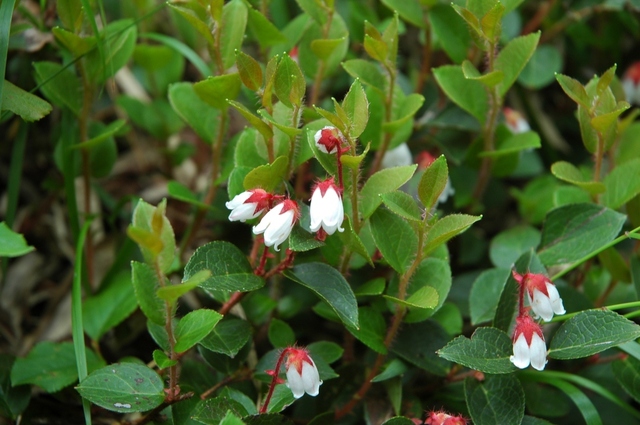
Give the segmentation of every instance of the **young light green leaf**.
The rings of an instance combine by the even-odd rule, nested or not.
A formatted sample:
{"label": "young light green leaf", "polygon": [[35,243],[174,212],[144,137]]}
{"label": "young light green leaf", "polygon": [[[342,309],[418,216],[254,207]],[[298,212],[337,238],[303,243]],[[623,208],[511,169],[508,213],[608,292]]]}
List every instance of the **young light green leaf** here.
{"label": "young light green leaf", "polygon": [[170,85],[168,89],[168,97],[173,110],[207,143],[212,143],[216,133],[216,129],[219,121],[217,118],[220,112],[205,102],[196,94],[193,83],[185,82],[178,82]]}
{"label": "young light green leaf", "polygon": [[382,128],[385,132],[396,132],[406,123],[411,119],[424,103],[424,98],[421,94],[413,93],[403,98],[400,108],[396,111],[394,111],[394,118],[392,121],[383,123]]}
{"label": "young light green leaf", "polygon": [[24,255],[34,250],[34,247],[27,245],[26,241],[22,235],[11,230],[4,221],[0,223],[0,257],[16,257]]}
{"label": "young light green leaf", "polygon": [[56,2],[56,7],[57,15],[65,27],[73,31],[74,31],[80,28],[82,19],[82,11],[81,0],[60,0]]}
{"label": "young light green leaf", "polygon": [[498,329],[490,327],[482,327],[476,329],[470,339],[462,335],[454,339],[444,347],[437,351],[438,355],[446,359],[478,371],[493,374],[503,374],[510,373],[516,370],[515,366],[511,362],[509,358],[513,353],[513,344],[510,337],[504,332]]}
{"label": "young light green leaf", "polygon": [[177,360],[171,360],[164,351],[157,349],[152,352],[153,359],[160,370],[165,369],[175,365],[178,363]]}
{"label": "young light green leaf", "polygon": [[353,170],[358,170],[359,166],[366,156],[370,149],[370,142],[369,142],[362,153],[356,156],[350,155],[345,154],[340,156],[340,161],[343,165],[348,167]]}
{"label": "young light green leaf", "polygon": [[311,42],[311,48],[312,52],[316,55],[318,59],[323,60],[327,60],[333,53],[346,39],[346,36],[341,38],[333,39],[316,39]]}
{"label": "young light green leaf", "polygon": [[215,241],[204,245],[197,249],[188,261],[185,267],[183,279],[188,280],[201,270],[211,270],[211,276],[199,285],[203,290],[215,292],[233,292],[237,291],[244,292],[255,290],[261,288],[265,282],[259,277],[255,275],[244,253],[231,243],[223,241]]}
{"label": "young light green leaf", "polygon": [[466,79],[475,80],[480,82],[487,87],[491,88],[502,82],[504,78],[503,72],[498,70],[486,74],[482,74],[467,60],[462,61],[462,70],[464,75]]}
{"label": "young light green leaf", "polygon": [[610,85],[613,80],[617,66],[616,64],[615,64],[602,74],[598,80],[596,87],[596,94],[598,97],[601,96]]}
{"label": "young light green leaf", "polygon": [[504,79],[498,86],[499,93],[503,97],[516,80],[533,54],[540,38],[540,32],[537,32],[518,37],[510,41],[499,53],[495,61],[494,70],[501,71],[504,75]]}
{"label": "young light green leaf", "polygon": [[428,212],[434,207],[438,199],[446,187],[448,179],[448,168],[446,159],[443,154],[425,169],[418,186],[418,197]]}
{"label": "young light green leaf", "polygon": [[439,85],[451,100],[463,109],[471,114],[482,124],[486,119],[488,108],[488,101],[486,89],[480,82],[473,80],[466,79],[460,66],[450,65],[446,65],[433,70],[434,76]]}
{"label": "young light green leaf", "polygon": [[488,425],[501,423],[520,424],[524,416],[525,404],[525,394],[518,378],[513,374],[506,375],[488,376],[481,381],[469,376],[465,381],[465,397],[473,423],[477,425]]}
{"label": "young light green leaf", "polygon": [[388,49],[387,44],[383,41],[379,39],[374,38],[368,34],[365,34],[364,42],[364,46],[365,50],[371,58],[380,62],[385,62],[387,58],[388,54]]}
{"label": "young light green leaf", "polygon": [[160,286],[156,274],[152,268],[146,264],[133,261],[131,262],[132,272],[132,281],[135,294],[141,309],[147,318],[156,324],[165,325],[165,303],[157,296],[157,291]]}
{"label": "young light green leaf", "polygon": [[3,110],[7,110],[21,117],[24,121],[31,122],[39,120],[51,112],[52,106],[47,102],[39,97],[28,92],[18,87],[5,79],[2,94],[2,98],[0,104]]}
{"label": "young light green leaf", "polygon": [[581,83],[574,79],[568,76],[561,74],[557,74],[556,79],[561,86],[565,93],[576,103],[584,108],[589,109],[591,102],[589,97],[584,87]]}
{"label": "young light green leaf", "polygon": [[469,10],[456,4],[451,4],[452,7],[458,15],[464,19],[464,20],[478,36],[482,36],[482,32],[479,19]]}
{"label": "young light green leaf", "polygon": [[473,325],[493,320],[495,315],[502,292],[511,272],[509,268],[491,269],[485,270],[477,277],[473,283],[469,297],[469,302],[471,321]]}
{"label": "young light green leaf", "polygon": [[248,20],[247,25],[252,36],[258,43],[262,47],[268,47],[283,43],[287,43],[288,41],[286,37],[280,32],[276,26],[259,11],[249,6]]}
{"label": "young light green leaf", "polygon": [[348,118],[349,122],[348,134],[354,139],[360,136],[366,127],[369,117],[369,102],[358,78],[352,84],[342,103],[342,106]]}
{"label": "young light green leaf", "polygon": [[[75,382],[78,378],[75,353],[73,344],[69,342],[62,343],[40,342],[32,348],[26,357],[16,359],[11,370],[11,385],[16,386],[26,384],[31,384],[39,386],[49,393],[54,393]],[[98,358],[93,351],[86,349],[89,372],[104,366],[104,361]]]}
{"label": "young light green leaf", "polygon": [[424,252],[425,254],[429,253],[452,238],[465,231],[474,223],[480,220],[483,216],[475,216],[463,214],[453,214],[444,217],[436,222],[430,229],[426,238]]}
{"label": "young light green leaf", "polygon": [[[221,28],[219,45],[223,69],[218,70],[222,73],[233,65],[235,61],[235,52],[241,48],[244,38],[248,15],[248,10],[246,4],[241,0],[231,0],[224,5],[221,18],[218,24]],[[235,96],[225,96],[228,98],[235,98]]]}
{"label": "young light green leaf", "polygon": [[620,101],[616,106],[616,108],[612,111],[596,116],[591,119],[591,124],[595,130],[601,133],[604,133],[608,131],[610,127],[617,124],[617,118],[625,111],[630,108],[630,104],[625,101]]}
{"label": "young light green leaf", "polygon": [[157,292],[158,297],[172,304],[176,302],[178,298],[187,293],[211,277],[211,270],[201,270],[182,283],[175,285],[169,285],[159,288]]}
{"label": "young light green leaf", "polygon": [[371,217],[371,232],[378,248],[387,262],[400,274],[405,273],[417,254],[418,244],[417,236],[415,230],[402,218],[384,209],[378,209]]}
{"label": "young light green leaf", "polygon": [[554,176],[561,180],[575,185],[587,191],[591,194],[597,194],[605,191],[605,185],[600,182],[591,181],[587,180],[579,169],[569,162],[563,161],[559,161],[551,165],[551,171]]}
{"label": "young light green leaf", "polygon": [[254,128],[262,135],[265,140],[271,140],[273,137],[273,131],[270,126],[261,119],[255,115],[247,108],[242,104],[238,102],[232,100],[228,100],[228,103],[241,113]]}
{"label": "young light green leaf", "polygon": [[382,92],[386,90],[387,81],[376,65],[369,61],[361,59],[352,59],[341,63],[346,72],[353,77],[360,80],[364,83]]}
{"label": "young light green leaf", "polygon": [[329,304],[339,317],[342,322],[346,325],[359,328],[358,319],[357,304],[355,296],[349,284],[339,272],[327,264],[311,262],[297,265],[288,270],[284,273],[286,277],[306,287],[311,290],[323,300]]}
{"label": "young light green leaf", "polygon": [[640,337],[640,326],[635,323],[612,311],[606,310],[587,310],[579,313],[567,321],[558,329],[550,343],[549,357],[557,359],[567,359],[584,358],[603,351],[607,349],[636,339]]}
{"label": "young light green leaf", "polygon": [[512,134],[505,139],[499,141],[495,149],[491,151],[483,151],[478,154],[479,157],[485,157],[498,158],[529,149],[537,149],[541,147],[540,136],[535,131],[528,131],[523,133]]}
{"label": "young light green leaf", "polygon": [[47,99],[57,106],[67,107],[78,116],[82,108],[82,85],[78,77],[72,72],[70,68],[65,68],[58,63],[42,61],[34,63],[35,74],[36,82],[40,85],[40,89]]}
{"label": "young light green leaf", "polygon": [[570,204],[553,210],[548,214],[543,227],[542,238],[538,254],[542,262],[547,266],[571,263],[578,260],[601,247],[615,238],[626,220],[626,216],[604,207],[592,204],[582,203],[584,204]]}
{"label": "young light green leaf", "polygon": [[[156,208],[142,200],[139,201],[134,210],[132,224],[130,228],[136,228],[145,232],[149,232],[160,241],[161,246],[159,251],[153,252],[141,246],[141,250],[146,261],[151,264],[157,261],[162,272],[165,273],[169,270],[173,262],[175,255],[175,238],[172,226],[164,214],[166,207],[166,198]],[[154,221],[154,217],[162,217]]]}
{"label": "young light green leaf", "polygon": [[211,332],[223,316],[215,311],[207,309],[198,309],[189,313],[181,319],[175,329],[175,352],[180,353],[185,352],[199,342]]}
{"label": "young light green leaf", "polygon": [[191,25],[207,42],[212,47],[216,46],[212,33],[207,24],[207,20],[208,14],[204,6],[197,2],[182,2],[178,3],[174,2],[168,2],[167,5],[178,13],[188,21]]}
{"label": "young light green leaf", "polygon": [[364,219],[370,217],[382,202],[382,200],[379,195],[391,192],[397,189],[409,180],[416,170],[417,165],[406,166],[390,168],[379,171],[370,177],[365,184],[360,192],[361,206],[361,214]]}
{"label": "young light green leaf", "polygon": [[402,19],[419,28],[425,28],[424,13],[423,8],[419,2],[402,0],[383,0],[382,3],[386,5],[392,11],[397,12]]}
{"label": "young light green leaf", "polygon": [[399,191],[395,191],[380,195],[384,203],[390,211],[391,211],[406,219],[419,222],[422,220],[423,211],[418,206],[413,197],[404,192]]}
{"label": "young light green leaf", "polygon": [[241,86],[241,81],[238,73],[231,73],[222,75],[210,77],[193,85],[195,92],[201,99],[209,105],[217,109],[223,110],[228,107],[227,100],[233,100],[238,96]]}
{"label": "young light green leaf", "polygon": [[637,177],[640,175],[640,159],[633,159],[622,164],[617,164],[615,168],[605,177],[604,182],[606,190],[602,199],[604,205],[612,209],[617,209],[628,202],[640,193],[640,178]]}
{"label": "young light green leaf", "polygon": [[421,309],[433,309],[438,305],[439,299],[438,293],[432,286],[423,286],[405,300],[398,299],[398,298],[386,295],[383,295],[384,298],[396,304],[402,305],[407,307]]}
{"label": "young light green leaf", "polygon": [[248,190],[256,188],[262,188],[267,191],[273,191],[280,185],[281,185],[286,178],[288,158],[284,156],[277,157],[273,163],[260,166],[254,169],[245,176],[244,183],[243,182],[245,190]]}
{"label": "young light green leaf", "polygon": [[288,55],[284,55],[277,65],[274,77],[274,90],[276,95],[280,101],[290,108],[294,106],[300,106],[306,90],[306,81],[297,63]]}
{"label": "young light green leaf", "polygon": [[123,413],[141,412],[151,410],[161,404],[165,398],[163,381],[157,373],[145,366],[135,363],[120,363],[106,366],[91,373],[76,388],[82,397],[101,407],[111,411]]}

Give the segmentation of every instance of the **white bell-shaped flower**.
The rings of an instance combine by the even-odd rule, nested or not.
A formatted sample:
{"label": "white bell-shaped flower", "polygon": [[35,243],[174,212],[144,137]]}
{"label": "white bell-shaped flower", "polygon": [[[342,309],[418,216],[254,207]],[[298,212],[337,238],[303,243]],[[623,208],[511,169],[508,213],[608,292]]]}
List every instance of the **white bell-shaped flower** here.
{"label": "white bell-shaped flower", "polygon": [[310,208],[310,231],[316,232],[322,228],[328,235],[332,235],[337,230],[342,233],[344,230],[341,226],[344,219],[344,210],[339,188],[334,183],[333,177],[317,184],[314,189],[311,199]]}
{"label": "white bell-shaped flower", "polygon": [[545,342],[541,327],[527,314],[517,318],[513,338],[513,354],[509,360],[517,367],[521,369],[527,368],[530,364],[535,369],[540,371],[543,370],[547,362],[547,351]]}
{"label": "white bell-shaped flower", "polygon": [[296,399],[302,397],[306,393],[312,396],[318,395],[320,386],[323,382],[319,379],[319,373],[317,368],[306,349],[298,348],[288,348],[289,352],[286,363],[286,367],[287,385],[291,390]]}
{"label": "white bell-shaped flower", "polygon": [[279,251],[279,245],[287,239],[296,221],[299,217],[299,212],[297,204],[295,201],[288,199],[270,209],[267,213],[261,220],[259,224],[253,227],[253,234],[264,234],[264,242],[266,246],[274,246],[275,251]]}
{"label": "white bell-shaped flower", "polygon": [[268,208],[270,200],[272,199],[273,195],[261,189],[254,189],[240,193],[231,200],[224,205],[229,209],[232,210],[229,216],[230,221],[244,221],[258,217],[264,210]]}

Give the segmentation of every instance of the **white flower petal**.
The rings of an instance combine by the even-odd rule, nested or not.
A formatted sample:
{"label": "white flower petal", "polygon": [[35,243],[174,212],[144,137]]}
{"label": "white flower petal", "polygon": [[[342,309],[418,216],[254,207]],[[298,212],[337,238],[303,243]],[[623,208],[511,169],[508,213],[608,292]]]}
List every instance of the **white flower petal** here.
{"label": "white flower petal", "polygon": [[517,368],[524,369],[528,367],[530,363],[530,349],[526,341],[525,335],[521,333],[516,340],[513,345],[513,350],[514,354],[510,356],[510,360]]}
{"label": "white flower petal", "polygon": [[281,211],[283,207],[283,204],[278,204],[273,208],[267,212],[267,213],[257,225],[253,227],[253,233],[257,235],[264,233],[270,224],[279,216]]}
{"label": "white flower petal", "polygon": [[319,374],[315,364],[310,364],[306,362],[303,362],[302,371],[302,379],[304,386],[304,390],[311,396],[317,396],[319,392],[319,386],[323,383],[319,378]]}
{"label": "white flower petal", "polygon": [[264,234],[264,242],[266,246],[274,246],[275,251],[279,251],[279,245],[287,239],[293,227],[294,212],[293,210],[289,210],[280,214],[275,218],[272,221],[265,231]]}
{"label": "white flower petal", "polygon": [[320,228],[322,224],[323,216],[324,204],[324,200],[319,190],[315,190],[312,195],[310,205],[310,230],[313,232],[317,232]]}
{"label": "white flower petal", "polygon": [[248,191],[246,191],[237,195],[231,200],[230,201],[225,203],[225,206],[229,209],[234,209],[241,205],[250,197],[251,197],[252,193]]}
{"label": "white flower petal", "polygon": [[297,399],[303,396],[305,392],[305,388],[303,379],[301,375],[297,371],[295,367],[289,367],[286,372],[287,380],[287,386],[292,390],[293,396]]}
{"label": "white flower petal", "polygon": [[543,339],[535,332],[532,337],[531,345],[529,349],[529,354],[531,365],[533,368],[540,371],[543,370],[547,362],[547,354],[546,345]]}
{"label": "white flower petal", "polygon": [[555,314],[560,315],[567,313],[564,308],[562,300],[555,285],[547,281],[546,288],[548,293],[552,308]]}
{"label": "white flower petal", "polygon": [[259,216],[262,210],[256,211],[256,203],[243,203],[233,209],[229,216],[229,221],[245,221]]}
{"label": "white flower petal", "polygon": [[410,165],[413,162],[411,153],[407,144],[403,143],[393,149],[389,150],[384,154],[381,165],[382,168],[389,168],[393,167]]}
{"label": "white flower petal", "polygon": [[533,300],[530,299],[533,311],[545,321],[550,321],[553,317],[553,310],[550,299],[547,296],[537,289],[533,289]]}

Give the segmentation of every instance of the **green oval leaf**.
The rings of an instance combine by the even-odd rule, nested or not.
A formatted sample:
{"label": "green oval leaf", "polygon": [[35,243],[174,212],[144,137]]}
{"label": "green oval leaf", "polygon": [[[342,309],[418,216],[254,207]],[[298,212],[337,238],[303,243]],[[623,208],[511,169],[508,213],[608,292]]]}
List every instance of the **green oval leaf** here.
{"label": "green oval leaf", "polygon": [[509,359],[513,352],[513,345],[510,337],[504,332],[496,328],[488,327],[482,327],[476,329],[470,339],[462,335],[454,339],[438,351],[438,355],[446,359],[462,365],[485,373],[496,374],[504,374],[513,372],[517,369]]}
{"label": "green oval leaf", "polygon": [[370,217],[382,202],[382,200],[379,195],[391,192],[397,189],[409,180],[415,171],[418,165],[413,165],[389,168],[379,171],[371,176],[364,185],[360,193],[361,205],[361,214],[364,219]]}
{"label": "green oval leaf", "polygon": [[175,330],[175,352],[180,353],[185,352],[201,340],[211,332],[223,316],[215,311],[207,309],[199,309],[189,313],[180,320]]}
{"label": "green oval leaf", "polygon": [[331,266],[321,263],[312,262],[297,265],[284,273],[286,277],[308,288],[314,292],[323,300],[329,304],[339,317],[342,322],[346,325],[358,328],[358,314],[356,298],[349,284],[340,273]]}
{"label": "green oval leaf", "polygon": [[481,381],[469,376],[465,381],[465,396],[470,415],[475,425],[516,424],[520,424],[524,416],[525,402],[525,393],[516,375],[510,375],[487,376]]}
{"label": "green oval leaf", "polygon": [[605,185],[600,182],[590,181],[586,179],[578,168],[571,164],[565,161],[558,161],[551,166],[551,173],[559,179],[578,186],[592,194],[598,194],[605,191]]}
{"label": "green oval leaf", "polygon": [[108,410],[123,413],[148,411],[160,405],[165,400],[164,383],[158,374],[146,366],[134,363],[121,363],[107,366],[93,372],[84,379],[76,389],[82,397]]}

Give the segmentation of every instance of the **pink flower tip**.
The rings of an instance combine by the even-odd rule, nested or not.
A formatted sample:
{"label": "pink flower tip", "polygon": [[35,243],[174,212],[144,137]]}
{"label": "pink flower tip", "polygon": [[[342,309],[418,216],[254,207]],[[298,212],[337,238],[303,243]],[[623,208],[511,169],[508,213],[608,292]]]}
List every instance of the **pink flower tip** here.
{"label": "pink flower tip", "polygon": [[345,139],[341,132],[335,127],[329,126],[325,126],[325,127],[317,131],[314,137],[317,148],[324,153],[333,154],[338,152],[338,149],[341,149]]}
{"label": "pink flower tip", "polygon": [[430,411],[424,423],[426,425],[467,425],[467,420],[464,416],[460,415],[452,415],[446,412],[442,411]]}

